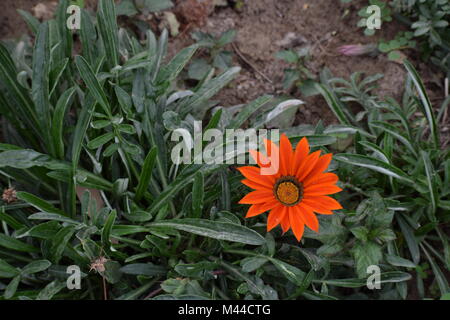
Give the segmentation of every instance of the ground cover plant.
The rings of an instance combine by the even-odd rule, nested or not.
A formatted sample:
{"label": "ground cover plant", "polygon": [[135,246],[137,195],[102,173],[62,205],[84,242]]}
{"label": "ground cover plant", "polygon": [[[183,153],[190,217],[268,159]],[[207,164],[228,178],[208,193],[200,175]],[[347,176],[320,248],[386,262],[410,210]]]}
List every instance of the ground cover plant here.
{"label": "ground cover plant", "polygon": [[[1,115],[0,186],[3,190],[0,211],[0,299],[312,299],[366,299],[449,298],[450,248],[448,242],[450,210],[450,149],[442,148],[439,127],[447,105],[433,106],[419,74],[411,62],[403,61],[407,76],[402,101],[374,94],[375,84],[383,81],[382,76],[354,74],[348,79],[336,78],[327,69],[315,78],[303,66],[304,55],[286,51],[278,57],[298,64],[297,77],[288,84],[308,81],[309,88],[321,96],[340,122],[331,125],[302,123],[291,126],[292,111],[304,107],[302,100],[264,95],[244,105],[225,108],[213,97],[236,77],[241,69],[231,66],[230,54],[221,47],[233,40],[233,30],[216,38],[197,33],[197,43],[182,49],[166,60],[168,31],[156,34],[149,29],[141,42],[131,30],[117,26],[117,8],[112,0],[99,0],[96,13],[82,9],[80,30],[73,32],[66,27],[68,0],[60,0],[54,20],[41,22],[24,14],[33,33],[33,43],[0,43],[0,111]],[[177,145],[192,151],[195,145],[171,137],[182,128],[194,138],[200,122],[204,131],[209,130],[279,128],[283,136],[266,142],[267,157],[280,147],[280,173],[268,188],[255,172],[257,166],[222,162],[196,163],[173,162],[172,154]],[[195,72],[195,53],[201,49],[212,54],[204,73]],[[68,288],[67,279],[74,267],[81,270],[79,288]],[[379,288],[370,288],[367,278],[379,269]],[[231,153],[224,156],[233,161],[242,154]],[[249,151],[250,155],[261,161],[256,152]]]}

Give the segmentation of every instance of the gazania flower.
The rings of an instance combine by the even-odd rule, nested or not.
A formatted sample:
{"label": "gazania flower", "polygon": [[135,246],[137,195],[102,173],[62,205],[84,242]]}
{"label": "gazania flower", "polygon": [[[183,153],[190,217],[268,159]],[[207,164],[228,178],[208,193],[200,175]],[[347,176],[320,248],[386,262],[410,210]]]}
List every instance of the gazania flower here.
{"label": "gazania flower", "polygon": [[[309,154],[310,150],[308,141],[305,137],[298,143],[294,152],[288,138],[284,133],[281,137],[279,146],[269,140],[265,140],[266,156],[256,150],[250,150],[250,154],[255,160],[260,168],[252,166],[245,166],[237,169],[246,177],[241,182],[255,190],[249,193],[240,200],[239,204],[251,204],[246,216],[248,218],[256,216],[270,210],[268,217],[267,226],[268,231],[280,224],[284,233],[291,229],[299,242],[304,232],[304,224],[318,233],[319,223],[315,213],[331,215],[334,210],[342,209],[341,205],[334,199],[328,196],[343,190],[336,186],[338,179],[336,174],[324,172],[328,167],[332,158],[332,154],[326,154],[320,157],[320,150]],[[262,169],[266,169],[272,165],[279,168],[274,174],[264,175]]]}

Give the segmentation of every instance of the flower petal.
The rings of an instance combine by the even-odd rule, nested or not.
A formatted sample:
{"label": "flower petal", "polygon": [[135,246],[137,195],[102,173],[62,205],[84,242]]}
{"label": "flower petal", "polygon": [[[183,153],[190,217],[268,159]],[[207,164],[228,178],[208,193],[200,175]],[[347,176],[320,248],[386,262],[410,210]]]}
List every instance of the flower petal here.
{"label": "flower petal", "polygon": [[290,226],[291,226],[289,216],[289,212],[292,211],[288,209],[288,214],[286,214],[281,222],[281,226],[282,228],[283,234],[289,230]]}
{"label": "flower petal", "polygon": [[308,182],[303,182],[304,187],[306,187],[310,185],[323,184],[327,183],[332,184],[333,184],[337,183],[339,179],[337,175],[336,174],[327,172],[314,177],[315,178],[307,181]]}
{"label": "flower petal", "polygon": [[272,188],[275,181],[275,178],[271,178],[270,176],[260,174],[260,168],[255,167],[251,166],[246,166],[237,168],[241,173],[243,175],[248,179],[258,183],[267,187],[268,188]]}
{"label": "flower petal", "polygon": [[255,204],[267,202],[271,201],[275,199],[273,193],[270,191],[265,191],[257,190],[249,193],[242,198],[239,202],[241,204]]}
{"label": "flower petal", "polygon": [[316,216],[313,212],[313,211],[306,207],[301,204],[298,205],[294,207],[296,211],[301,217],[305,224],[311,229],[317,232],[318,232],[319,228],[319,222]]}
{"label": "flower petal", "polygon": [[342,189],[335,185],[325,184],[318,184],[320,185],[315,185],[309,186],[304,188],[304,196],[307,197],[325,195],[334,194],[339,192],[343,190]]}
{"label": "flower petal", "polygon": [[297,144],[294,154],[293,164],[292,164],[291,168],[290,175],[296,175],[298,170],[307,157],[309,152],[309,145],[308,141],[306,137],[303,137]]}
{"label": "flower petal", "polygon": [[289,210],[289,219],[292,230],[297,240],[300,241],[303,235],[304,231],[304,223],[300,216],[298,215],[296,211],[292,210]]}
{"label": "flower petal", "polygon": [[270,190],[268,191],[272,190],[266,186],[263,185],[258,183],[251,180],[245,179],[244,179],[240,182],[247,186],[253,189],[260,190]]}
{"label": "flower petal", "polygon": [[318,175],[324,172],[328,167],[332,159],[332,155],[333,154],[329,153],[320,157],[314,167],[308,175],[303,179],[303,183],[307,183],[309,180],[313,179]]}
{"label": "flower petal", "polygon": [[342,209],[342,207],[339,202],[332,198],[327,196],[310,196],[312,197],[307,197],[303,198],[301,203],[304,204],[313,209],[313,211],[324,214],[332,214],[334,213],[330,210],[335,210]]}
{"label": "flower petal", "polygon": [[276,200],[265,203],[255,204],[250,207],[245,218],[250,218],[256,216],[274,208],[277,206],[281,206],[281,204]]}
{"label": "flower petal", "polygon": [[288,175],[290,170],[289,171],[292,161],[293,157],[293,153],[292,146],[286,134],[282,134],[280,140],[280,171],[281,175]]}
{"label": "flower petal", "polygon": [[312,153],[313,154],[308,155],[307,159],[303,162],[301,166],[298,170],[296,175],[298,179],[298,180],[302,182],[305,177],[313,170],[316,164],[319,159],[320,154],[320,150],[317,151]]}
{"label": "flower petal", "polygon": [[287,212],[287,207],[283,206],[274,207],[269,214],[267,222],[267,231],[271,230],[279,224],[280,224],[284,217]]}

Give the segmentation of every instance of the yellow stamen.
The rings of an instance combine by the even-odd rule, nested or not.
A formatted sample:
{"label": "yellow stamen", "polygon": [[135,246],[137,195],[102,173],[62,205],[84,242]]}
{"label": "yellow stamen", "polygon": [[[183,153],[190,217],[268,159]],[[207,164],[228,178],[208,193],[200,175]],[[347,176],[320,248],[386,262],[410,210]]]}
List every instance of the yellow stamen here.
{"label": "yellow stamen", "polygon": [[283,204],[287,206],[292,206],[296,204],[300,201],[303,194],[303,189],[300,183],[293,177],[281,177],[277,182],[274,187],[274,192],[277,199]]}

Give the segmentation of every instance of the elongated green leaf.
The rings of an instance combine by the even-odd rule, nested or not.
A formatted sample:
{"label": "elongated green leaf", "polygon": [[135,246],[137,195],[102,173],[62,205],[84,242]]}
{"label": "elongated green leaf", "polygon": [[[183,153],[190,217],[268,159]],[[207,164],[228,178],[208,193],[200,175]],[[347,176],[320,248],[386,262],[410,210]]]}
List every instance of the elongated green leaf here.
{"label": "elongated green leaf", "polygon": [[290,281],[297,285],[301,285],[306,275],[305,273],[296,267],[295,267],[280,260],[272,258],[268,258],[283,275]]}
{"label": "elongated green leaf", "polygon": [[[367,285],[367,279],[350,278],[348,279],[344,279],[322,280],[313,280],[313,282],[321,283],[341,287],[350,288],[354,288],[363,287]],[[395,283],[407,281],[411,279],[411,275],[408,273],[397,271],[390,272],[380,273],[380,284],[387,283]]]}
{"label": "elongated green leaf", "polygon": [[345,125],[351,125],[350,121],[347,117],[344,111],[345,106],[343,106],[341,101],[336,97],[334,93],[325,86],[321,84],[317,83],[316,82],[316,87],[317,89],[322,95],[325,99],[328,105],[341,123]]}
{"label": "elongated green leaf", "polygon": [[38,261],[34,261],[28,264],[22,269],[21,274],[23,275],[27,275],[37,273],[43,271],[47,269],[51,266],[51,262],[47,260],[36,260]]}
{"label": "elongated green leaf", "polygon": [[449,292],[450,292],[450,288],[447,280],[445,276],[440,268],[434,260],[433,258],[428,252],[422,244],[420,244],[421,249],[423,250],[432,268],[435,278],[440,290],[441,295],[443,295]]}
{"label": "elongated green leaf", "polygon": [[128,274],[137,275],[154,276],[163,275],[167,272],[165,268],[161,266],[155,265],[151,263],[136,263],[134,264],[130,264],[126,265],[119,270],[122,272]]}
{"label": "elongated green leaf", "polygon": [[204,198],[204,177],[201,171],[199,171],[195,176],[192,191],[192,213],[194,218],[200,218],[202,214]]}
{"label": "elongated green leaf", "polygon": [[102,107],[107,115],[111,117],[111,113],[109,104],[105,93],[93,70],[87,61],[81,56],[76,56],[75,59],[76,64],[81,76],[87,87],[90,93],[94,96],[97,101]]}
{"label": "elongated green leaf", "polygon": [[13,238],[2,233],[0,233],[0,247],[4,247],[10,249],[23,252],[38,252],[39,250],[33,246]]}
{"label": "elongated green leaf", "polygon": [[261,235],[249,228],[239,225],[231,223],[214,221],[202,219],[191,219],[176,219],[158,222],[154,222],[148,225],[156,227],[168,227],[184,231],[211,238],[254,245],[260,245],[264,244],[265,240]]}
{"label": "elongated green leaf", "polygon": [[236,129],[240,127],[244,124],[244,123],[250,116],[256,112],[263,106],[271,100],[273,99],[273,97],[269,95],[265,95],[265,96],[260,97],[246,105],[239,113],[237,116],[235,116],[228,126],[229,129]]}
{"label": "elongated green leaf", "polygon": [[98,4],[98,12],[97,16],[98,22],[98,26],[104,46],[107,57],[107,64],[111,70],[112,69],[119,64],[118,28],[117,23],[117,19],[115,9],[115,5],[113,0],[100,0]]}
{"label": "elongated green leaf", "polygon": [[94,25],[92,21],[90,16],[87,11],[83,9],[81,13],[81,17],[80,36],[81,39],[83,56],[86,57],[87,60],[92,66],[95,62],[95,51],[96,47],[97,33]]}
{"label": "elongated green leaf", "polygon": [[51,109],[49,99],[49,76],[50,56],[49,33],[49,27],[47,22],[45,22],[40,25],[37,35],[34,48],[32,69],[33,67],[32,86],[32,95],[37,115],[39,120],[40,126],[46,138],[46,142],[50,151],[52,151],[52,146],[53,144],[50,140],[50,119]]}
{"label": "elongated green leaf", "polygon": [[414,231],[400,215],[397,215],[396,217],[399,224],[401,230],[405,239],[410,252],[414,263],[417,264],[420,262],[420,252],[418,242],[416,238],[415,239]]}
{"label": "elongated green leaf", "polygon": [[198,44],[194,44],[181,50],[169,63],[168,65],[161,69],[157,77],[157,82],[161,82],[166,81],[170,82],[174,80],[179,74],[195,53],[199,46]]}
{"label": "elongated green leaf", "polygon": [[36,300],[51,300],[53,297],[55,295],[64,288],[66,288],[67,285],[65,281],[55,280],[54,280],[41,290],[36,298]]}
{"label": "elongated green leaf", "polygon": [[412,154],[417,157],[418,156],[417,152],[414,147],[410,140],[401,133],[399,131],[396,127],[391,124],[385,122],[377,121],[373,121],[369,123],[372,126],[378,128],[391,134],[392,135],[405,145]]}
{"label": "elongated green leaf", "polygon": [[30,29],[33,33],[34,34],[36,34],[38,31],[40,23],[38,19],[37,19],[32,15],[29,12],[19,9],[17,11],[22,17]]}
{"label": "elongated green leaf", "polygon": [[135,201],[139,201],[141,199],[149,185],[152,174],[153,169],[156,162],[156,158],[158,153],[157,146],[152,146],[154,147],[150,150],[145,159],[144,162],[141,172],[138,185],[136,191],[135,197]]}
{"label": "elongated green leaf", "polygon": [[44,212],[62,215],[66,215],[64,212],[58,209],[48,202],[27,192],[17,192],[17,197],[22,200],[28,203],[37,209]]}
{"label": "elongated green leaf", "polygon": [[0,259],[0,278],[12,278],[19,274],[20,272],[18,269],[12,266],[2,259]]}
{"label": "elongated green leaf", "polygon": [[64,158],[63,128],[64,122],[64,118],[70,104],[70,100],[75,92],[75,86],[66,90],[61,96],[58,100],[53,114],[52,129],[51,127],[52,132],[53,144],[54,142],[57,157],[60,159]]}
{"label": "elongated green leaf", "polygon": [[41,212],[37,213],[36,213],[29,216],[28,219],[33,220],[51,220],[69,223],[70,224],[79,224],[81,223],[77,221],[66,217],[59,214]]}
{"label": "elongated green leaf", "polygon": [[21,280],[21,277],[19,276],[15,276],[11,282],[10,282],[5,290],[5,291],[4,295],[5,299],[9,299],[13,297],[17,290],[19,284]]}
{"label": "elongated green leaf", "polygon": [[222,88],[232,80],[239,73],[240,69],[239,67],[234,67],[227,70],[223,73],[217,77],[205,83],[193,96],[186,100],[186,101],[180,108],[184,112],[188,112],[192,110],[196,113],[202,114],[205,111],[200,109],[204,103],[218,92]]}
{"label": "elongated green leaf", "polygon": [[439,137],[439,133],[433,109],[425,88],[420,76],[417,71],[414,67],[408,60],[404,60],[404,64],[409,74],[415,85],[421,99],[424,112],[430,127],[431,135],[434,144],[436,148],[439,148],[440,142]]}
{"label": "elongated green leaf", "polygon": [[58,264],[68,244],[68,243],[75,231],[74,227],[72,226],[66,226],[59,230],[53,238],[52,236],[51,243],[52,241],[51,250],[52,262],[56,264]]}
{"label": "elongated green leaf", "polygon": [[421,157],[425,167],[425,169],[427,180],[427,186],[429,190],[429,194],[431,201],[431,215],[430,219],[431,221],[435,221],[436,219],[435,215],[438,204],[438,198],[437,194],[435,178],[435,174],[436,174],[433,168],[433,166],[429,157],[428,153],[424,151],[421,151]]}
{"label": "elongated green leaf", "polygon": [[411,184],[414,184],[414,182],[408,175],[398,168],[394,166],[372,157],[362,155],[352,154],[339,154],[334,156],[334,159],[343,162],[371,169],[386,175],[391,176],[398,179]]}
{"label": "elongated green leaf", "polygon": [[411,261],[398,256],[392,255],[386,255],[386,261],[390,264],[394,266],[404,267],[409,268],[415,268],[416,266],[416,264]]}
{"label": "elongated green leaf", "polygon": [[6,48],[0,43],[0,80],[9,94],[8,99],[3,101],[9,104],[11,113],[14,110],[17,115],[38,137],[41,137],[42,132],[41,132],[36,111],[32,105],[32,101],[27,91],[17,81],[16,76],[18,72],[13,61],[10,56]]}
{"label": "elongated green leaf", "polygon": [[87,146],[88,146],[89,149],[96,149],[105,144],[114,138],[115,134],[113,132],[110,132],[106,133],[97,137],[89,142]]}
{"label": "elongated green leaf", "polygon": [[111,244],[110,237],[113,226],[117,216],[116,210],[112,210],[109,214],[109,215],[102,230],[102,234],[101,237],[103,248],[106,250],[111,251]]}

